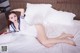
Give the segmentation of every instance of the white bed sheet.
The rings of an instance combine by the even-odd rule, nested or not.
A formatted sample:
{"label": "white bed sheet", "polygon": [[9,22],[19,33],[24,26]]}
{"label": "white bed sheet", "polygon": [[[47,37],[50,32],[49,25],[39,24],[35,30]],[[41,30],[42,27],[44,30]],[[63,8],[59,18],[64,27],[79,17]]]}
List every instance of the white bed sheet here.
{"label": "white bed sheet", "polygon": [[[76,21],[75,19],[74,24],[75,24],[74,27],[69,28],[71,27],[66,27],[67,31],[66,29],[67,34],[68,32],[76,36],[74,38],[73,40],[76,42],[77,46],[72,46],[67,44],[61,43],[54,46],[50,48],[47,48],[40,44],[35,38],[36,37],[28,36],[27,36],[23,34],[14,34],[16,35],[20,35],[16,40],[9,43],[4,44],[0,44],[0,48],[2,46],[7,46],[8,47],[7,51],[8,49],[8,53],[80,53],[80,21]],[[55,35],[55,33],[57,31],[57,29],[53,34]],[[58,30],[58,31],[59,32],[61,33],[62,31],[66,31],[64,30],[61,31],[61,32]],[[60,33],[57,33],[56,34],[58,34]],[[52,38],[52,33],[51,36]],[[63,27],[62,26],[62,28],[63,28]],[[65,27],[64,26],[64,28],[65,28]],[[50,34],[49,33],[49,35],[50,35]]]}

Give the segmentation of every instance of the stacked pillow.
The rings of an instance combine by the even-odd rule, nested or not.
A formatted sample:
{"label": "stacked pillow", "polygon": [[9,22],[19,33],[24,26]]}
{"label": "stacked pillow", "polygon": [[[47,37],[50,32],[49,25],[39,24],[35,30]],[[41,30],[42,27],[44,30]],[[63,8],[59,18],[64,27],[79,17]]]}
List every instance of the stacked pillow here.
{"label": "stacked pillow", "polygon": [[63,11],[59,11],[52,8],[49,12],[49,14],[48,12],[46,16],[47,18],[46,17],[44,23],[48,24],[50,24],[48,23],[53,24],[66,25],[69,25],[70,26],[74,24],[73,20],[76,15],[74,13]]}
{"label": "stacked pillow", "polygon": [[33,24],[34,22],[34,24],[38,23],[42,23],[42,22],[44,19],[46,14],[52,6],[51,4],[33,4],[27,3],[27,8],[25,13],[26,17],[25,15],[25,20],[26,20],[28,24]]}
{"label": "stacked pillow", "polygon": [[35,4],[27,3],[27,8],[25,14],[25,16],[26,14],[25,19],[28,24],[44,24],[42,23],[47,24],[58,24],[61,25],[59,24],[64,25],[73,25],[73,19],[76,15],[70,12],[60,11],[59,11],[55,9],[53,9],[51,4]]}

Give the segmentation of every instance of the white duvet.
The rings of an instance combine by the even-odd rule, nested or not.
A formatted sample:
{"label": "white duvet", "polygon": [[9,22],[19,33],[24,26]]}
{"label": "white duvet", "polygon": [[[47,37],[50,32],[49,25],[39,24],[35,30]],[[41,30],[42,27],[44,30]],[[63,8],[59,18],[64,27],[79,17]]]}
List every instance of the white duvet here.
{"label": "white duvet", "polygon": [[[72,39],[75,41],[75,42],[77,46],[72,46],[67,44],[61,43],[54,46],[50,48],[47,48],[40,44],[34,36],[32,36],[26,35],[20,32],[8,34],[7,35],[3,35],[9,39],[6,39],[5,38],[5,42],[6,40],[10,39],[8,40],[12,40],[9,42],[7,41],[7,43],[0,44],[0,47],[2,46],[7,46],[8,49],[7,50],[8,53],[80,53],[80,21],[78,21],[74,20],[74,25],[72,26],[67,26],[57,25],[59,26],[55,25],[54,26],[53,28],[51,25],[51,28],[50,25],[44,25],[47,26],[46,29],[47,31],[46,32],[48,37],[56,37],[53,35],[57,35],[63,32],[70,33],[76,36]],[[0,48],[0,52],[1,52],[1,48]],[[51,29],[49,29],[50,27]]]}

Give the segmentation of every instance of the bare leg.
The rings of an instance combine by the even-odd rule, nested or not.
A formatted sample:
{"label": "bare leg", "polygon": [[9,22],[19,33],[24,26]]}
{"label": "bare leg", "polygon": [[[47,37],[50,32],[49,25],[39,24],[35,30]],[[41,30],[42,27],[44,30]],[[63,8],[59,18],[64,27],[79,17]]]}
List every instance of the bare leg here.
{"label": "bare leg", "polygon": [[[70,36],[72,35],[62,33],[59,37],[53,38],[48,38],[46,35],[45,31],[44,26],[40,25],[36,25],[36,27],[38,34],[37,38],[41,44],[47,47],[49,47],[59,43],[67,43],[67,44],[75,46],[75,45],[74,41],[73,41],[67,38],[72,38],[74,36]],[[65,36],[64,37],[64,35],[65,35]]]}
{"label": "bare leg", "polygon": [[70,39],[75,37],[71,34],[62,33],[58,38],[62,40],[64,44],[65,43],[69,44],[75,46],[76,46],[75,42],[72,40]]}
{"label": "bare leg", "polygon": [[48,40],[49,42],[54,41],[54,43],[48,44],[44,44],[44,46],[49,47],[51,47],[55,45],[56,44],[60,43],[64,43],[74,46],[76,46],[75,42],[67,38],[65,40],[63,36],[63,38],[61,38],[62,34],[60,37],[54,38],[49,38]]}

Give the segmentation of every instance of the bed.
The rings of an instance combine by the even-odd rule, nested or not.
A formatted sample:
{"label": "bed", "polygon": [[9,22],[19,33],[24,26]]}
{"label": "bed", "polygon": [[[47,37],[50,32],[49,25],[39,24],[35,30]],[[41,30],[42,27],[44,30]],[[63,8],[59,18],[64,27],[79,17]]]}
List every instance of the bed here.
{"label": "bed", "polygon": [[[63,23],[61,24],[63,25],[60,25],[52,24],[53,22],[51,24],[51,21],[49,22],[49,18],[48,20],[47,18],[43,24],[44,25],[46,30],[45,30],[48,37],[56,37],[52,35],[58,35],[62,32],[64,31],[64,32],[73,34],[74,36],[75,37],[71,40],[74,40],[76,44],[76,46],[72,46],[64,43],[57,44],[52,47],[48,48],[45,47],[39,43],[35,37],[36,36],[32,36],[28,35],[27,36],[24,34],[20,32],[7,34],[2,36],[0,36],[0,40],[1,38],[0,42],[1,43],[1,41],[2,39],[2,44],[1,44],[0,45],[1,47],[3,46],[7,46],[7,51],[5,52],[12,53],[80,53],[80,20],[79,22],[80,17],[79,12],[80,14],[79,8],[80,8],[79,6],[80,2],[79,0],[73,1],[75,0],[68,1],[70,0],[50,0],[52,1],[48,0],[33,0],[35,1],[31,0],[10,0],[11,7],[12,9],[22,7],[26,9],[26,3],[32,3],[32,4],[36,3],[36,4],[40,3],[44,4],[42,3],[48,4],[46,3],[51,4],[53,5],[51,6],[58,10],[63,10],[58,12],[60,12],[65,11],[63,12],[67,11],[65,12],[71,12],[76,14],[77,15],[76,17],[74,15],[70,13],[70,14],[67,15],[73,15],[73,17],[75,17],[74,19],[77,19],[75,20],[70,20],[72,25],[71,26],[69,21],[69,23],[64,21],[66,23]],[[68,25],[64,25],[63,24],[67,23],[65,24],[70,24]],[[51,13],[48,17],[52,16],[53,14],[51,16]],[[34,24],[36,24],[35,20],[34,23]],[[7,42],[8,43],[3,43],[3,42]],[[43,23],[41,22],[43,21],[39,22],[39,23]],[[48,22],[50,23],[48,24],[46,24]],[[2,52],[1,50],[0,48],[0,52]],[[16,2],[17,6],[15,4]],[[57,23],[59,24],[61,22]],[[33,24],[33,23],[29,23],[32,24]],[[72,18],[70,18],[72,19],[74,18]],[[62,22],[62,19],[61,20]]]}
{"label": "bed", "polygon": [[[75,27],[66,27],[66,29],[68,29],[67,33],[68,32],[71,33],[75,35],[75,37],[73,39],[74,40],[77,46],[72,46],[64,43],[60,43],[60,44],[55,45],[53,47],[47,48],[40,44],[39,42],[36,40],[35,36],[29,36],[29,35],[26,36],[26,35],[22,34],[22,33],[11,33],[11,34],[3,35],[3,38],[4,40],[2,40],[3,42],[7,42],[7,43],[0,44],[0,47],[2,47],[2,46],[7,46],[7,51],[8,53],[79,53],[80,52],[80,24],[79,24],[80,22],[77,21],[74,21],[76,26]],[[56,32],[52,34],[56,34]],[[0,37],[0,41],[1,41],[1,37]],[[49,36],[52,37],[52,36]],[[65,27],[64,27],[65,28]],[[61,29],[61,28],[60,28]],[[5,38],[6,37],[6,38]],[[9,42],[8,41],[9,41]],[[0,42],[1,43],[1,42]],[[1,50],[0,51],[1,51]]]}

